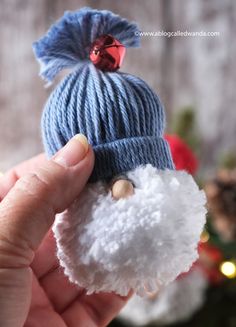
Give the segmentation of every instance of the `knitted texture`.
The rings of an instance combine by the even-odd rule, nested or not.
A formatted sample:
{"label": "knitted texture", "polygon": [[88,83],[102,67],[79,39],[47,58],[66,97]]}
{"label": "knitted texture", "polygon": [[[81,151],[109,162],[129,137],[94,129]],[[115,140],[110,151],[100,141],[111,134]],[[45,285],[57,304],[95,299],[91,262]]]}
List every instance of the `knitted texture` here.
{"label": "knitted texture", "polygon": [[135,168],[140,165],[149,163],[159,169],[173,169],[173,164],[168,144],[163,137],[165,120],[163,107],[158,97],[144,81],[137,77],[119,72],[114,73],[101,71],[88,61],[89,46],[97,36],[106,33],[110,33],[120,41],[127,46],[138,46],[139,38],[136,34],[137,26],[107,11],[99,11],[86,8],[74,13],[66,13],[62,19],[50,29],[46,36],[34,44],[35,53],[42,65],[41,75],[51,81],[60,70],[66,67],[75,66],[75,70],[61,82],[51,95],[45,107],[42,118],[42,129],[44,145],[48,156],[52,155],[67,143],[71,137],[78,133],[86,135],[95,152],[95,166],[90,181],[95,182],[101,179],[106,179]]}
{"label": "knitted texture", "polygon": [[95,152],[95,166],[90,181],[95,181],[113,176],[133,169],[142,164],[150,163],[157,168],[162,169],[167,168],[172,169],[173,165],[167,142],[162,138],[164,127],[164,111],[159,99],[146,83],[137,77],[122,73],[105,73],[95,68],[92,63],[81,67],[63,80],[50,97],[46,105],[42,118],[42,127],[44,144],[47,153],[51,156],[67,143],[72,136],[78,133],[86,135]]}

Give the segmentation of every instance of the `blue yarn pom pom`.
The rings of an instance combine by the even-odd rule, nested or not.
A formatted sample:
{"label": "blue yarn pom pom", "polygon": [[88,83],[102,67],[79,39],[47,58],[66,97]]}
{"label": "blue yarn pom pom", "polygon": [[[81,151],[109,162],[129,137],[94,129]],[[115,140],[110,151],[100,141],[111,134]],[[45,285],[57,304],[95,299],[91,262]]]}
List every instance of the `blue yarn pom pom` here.
{"label": "blue yarn pom pom", "polygon": [[127,47],[138,47],[140,42],[139,30],[136,24],[120,17],[107,10],[100,11],[85,7],[78,11],[74,12],[65,12],[64,16],[50,28],[47,34],[39,40],[33,44],[33,49],[36,57],[40,63],[41,67],[40,74],[43,78],[51,82],[60,71],[66,68],[72,68],[76,66],[79,66],[89,60],[89,53],[91,44],[100,36],[104,34],[110,34]]}

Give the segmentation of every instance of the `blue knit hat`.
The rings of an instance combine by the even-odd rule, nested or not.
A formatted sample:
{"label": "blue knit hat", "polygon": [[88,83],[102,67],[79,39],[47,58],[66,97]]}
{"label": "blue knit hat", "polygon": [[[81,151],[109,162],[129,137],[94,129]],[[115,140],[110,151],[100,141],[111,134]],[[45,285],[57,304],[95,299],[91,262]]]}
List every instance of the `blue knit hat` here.
{"label": "blue knit hat", "polygon": [[46,36],[33,44],[34,52],[41,65],[41,76],[50,82],[63,68],[73,68],[73,72],[63,79],[52,93],[47,102],[42,115],[42,130],[44,146],[47,154],[51,156],[67,143],[75,134],[82,133],[87,137],[95,152],[95,164],[93,172],[90,178],[91,182],[110,178],[133,169],[140,165],[151,164],[159,169],[173,169],[173,163],[168,145],[163,137],[164,123],[165,119],[163,107],[158,97],[144,81],[132,75],[119,72],[105,72],[95,67],[89,59],[89,52],[92,44],[99,36],[107,34],[111,35],[127,47],[138,47],[140,39],[136,23],[131,23],[109,11],[100,11],[89,8],[84,8],[75,12],[66,12],[58,22],[50,28]]}

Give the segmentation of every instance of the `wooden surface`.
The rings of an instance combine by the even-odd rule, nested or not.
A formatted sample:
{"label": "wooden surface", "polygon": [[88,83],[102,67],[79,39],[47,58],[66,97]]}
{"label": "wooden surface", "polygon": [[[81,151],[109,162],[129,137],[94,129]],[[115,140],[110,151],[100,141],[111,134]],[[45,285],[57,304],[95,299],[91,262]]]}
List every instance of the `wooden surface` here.
{"label": "wooden surface", "polygon": [[215,167],[218,155],[230,149],[235,149],[236,129],[236,94],[235,90],[236,78],[236,45],[235,41],[236,21],[236,1],[230,0],[221,1],[217,0],[184,0],[180,1],[162,0],[141,0],[117,1],[103,0],[99,1],[53,0],[1,0],[0,7],[0,39],[1,43],[0,54],[0,170],[5,170],[14,164],[37,153],[42,151],[40,131],[40,118],[43,105],[49,94],[50,90],[44,88],[43,83],[38,76],[38,66],[33,56],[31,48],[32,42],[44,34],[52,22],[61,16],[65,10],[73,10],[85,5],[91,6],[102,9],[110,9],[130,19],[138,21],[142,31],[176,30],[203,31],[220,31],[220,37],[178,37],[174,38],[156,37],[142,37],[142,46],[140,50],[133,49],[128,52],[122,70],[140,76],[157,91],[166,107],[168,120],[172,113],[187,105],[193,105],[196,109],[198,125],[201,137],[204,142],[204,150],[202,156],[205,167]]}

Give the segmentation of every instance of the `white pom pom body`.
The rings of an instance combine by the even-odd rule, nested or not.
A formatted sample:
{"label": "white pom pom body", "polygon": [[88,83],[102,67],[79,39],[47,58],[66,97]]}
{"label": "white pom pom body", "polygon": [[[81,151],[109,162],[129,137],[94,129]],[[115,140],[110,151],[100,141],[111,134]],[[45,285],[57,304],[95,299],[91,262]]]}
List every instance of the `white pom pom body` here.
{"label": "white pom pom body", "polygon": [[88,185],[79,198],[64,213],[57,215],[54,229],[58,250],[58,256],[61,264],[65,269],[65,273],[71,281],[86,289],[88,294],[101,291],[108,292],[113,291],[121,295],[127,295],[130,289],[141,295],[147,292],[154,292],[175,279],[182,272],[188,270],[197,257],[197,246],[202,229],[205,222],[205,195],[198,188],[191,176],[186,173],[168,170],[160,171],[150,165],[137,167],[126,175],[132,180],[135,186],[135,194],[125,199],[114,200],[106,185],[100,182]]}
{"label": "white pom pom body", "polygon": [[202,306],[205,300],[205,292],[208,284],[206,278],[199,269],[195,269],[169,284],[166,288],[162,289],[155,297],[148,299],[144,299],[134,295],[121,312],[120,317],[121,318],[138,326],[146,325],[152,323],[169,324],[187,320],[189,318]]}

